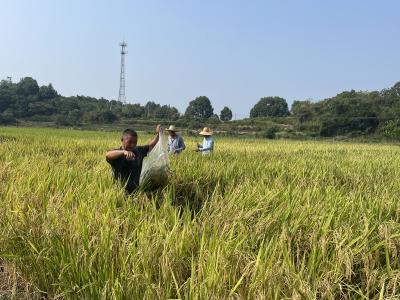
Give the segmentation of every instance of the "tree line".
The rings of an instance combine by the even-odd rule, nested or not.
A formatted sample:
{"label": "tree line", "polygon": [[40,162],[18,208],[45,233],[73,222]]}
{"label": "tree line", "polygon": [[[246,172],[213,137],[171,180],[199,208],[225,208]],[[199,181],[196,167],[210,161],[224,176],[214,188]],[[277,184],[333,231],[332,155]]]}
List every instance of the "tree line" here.
{"label": "tree line", "polygon": [[[66,97],[59,94],[51,84],[39,86],[36,80],[30,77],[26,77],[15,83],[10,80],[0,80],[0,124],[15,124],[16,120],[50,121],[60,125],[74,125],[84,123],[111,123],[121,120],[135,119],[181,121],[185,124],[199,126],[199,122],[229,122],[233,118],[232,110],[226,106],[216,114],[209,98],[205,96],[200,96],[190,101],[183,115],[174,106],[162,105],[149,101],[145,105],[137,104],[124,104],[115,100],[100,99],[84,96],[78,96]],[[255,120],[267,119],[282,124],[290,124],[294,130],[308,133],[315,136],[333,136],[353,132],[361,134],[370,134],[378,131],[388,136],[400,135],[400,81],[392,87],[379,91],[345,91],[333,97],[316,102],[307,100],[301,101],[294,101],[290,109],[286,100],[280,97],[262,97],[253,107],[250,112],[250,119]]]}
{"label": "tree line", "polygon": [[220,113],[220,115],[214,114],[214,110],[209,99],[205,96],[201,96],[191,101],[184,115],[179,112],[177,108],[169,105],[161,105],[149,100],[145,105],[137,104],[124,104],[115,100],[109,100],[102,98],[98,99],[93,97],[79,96],[66,97],[59,94],[51,84],[47,85],[39,86],[36,80],[30,77],[25,77],[15,84],[9,80],[2,80],[0,83],[0,123],[5,124],[11,124],[15,123],[17,119],[27,119],[35,121],[53,121],[60,125],[73,125],[81,123],[112,123],[120,119],[176,120],[183,117],[191,119],[212,119],[220,121],[228,121],[232,119],[232,110],[225,106]]}
{"label": "tree line", "polygon": [[360,135],[365,134],[378,133],[390,137],[400,137],[398,123],[400,126],[400,81],[393,86],[393,87],[379,91],[373,91],[369,92],[352,90],[340,93],[334,97],[317,102],[305,101],[294,101],[291,108],[291,116],[295,118],[299,131],[315,132],[322,136],[326,137],[346,134],[351,133]]}

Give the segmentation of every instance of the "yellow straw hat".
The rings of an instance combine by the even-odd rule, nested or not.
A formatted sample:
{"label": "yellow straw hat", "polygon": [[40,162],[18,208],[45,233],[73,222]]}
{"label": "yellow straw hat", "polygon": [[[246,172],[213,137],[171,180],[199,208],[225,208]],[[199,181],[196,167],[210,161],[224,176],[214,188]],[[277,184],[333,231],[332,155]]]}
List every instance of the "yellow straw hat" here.
{"label": "yellow straw hat", "polygon": [[178,132],[178,131],[174,125],[170,125],[168,129],[164,129],[167,131]]}
{"label": "yellow straw hat", "polygon": [[198,134],[205,136],[211,136],[213,134],[209,127],[204,127],[203,130]]}

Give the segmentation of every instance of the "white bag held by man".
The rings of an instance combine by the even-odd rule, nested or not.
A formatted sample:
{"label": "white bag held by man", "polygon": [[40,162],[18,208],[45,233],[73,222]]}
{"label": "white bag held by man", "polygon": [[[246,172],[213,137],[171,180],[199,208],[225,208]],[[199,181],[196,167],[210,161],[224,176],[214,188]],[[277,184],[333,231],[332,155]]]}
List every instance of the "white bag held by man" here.
{"label": "white bag held by man", "polygon": [[169,162],[166,141],[163,136],[162,131],[159,134],[159,139],[157,143],[144,159],[140,176],[140,186],[145,190],[153,190],[164,186],[168,183],[169,173],[170,173],[169,166]]}

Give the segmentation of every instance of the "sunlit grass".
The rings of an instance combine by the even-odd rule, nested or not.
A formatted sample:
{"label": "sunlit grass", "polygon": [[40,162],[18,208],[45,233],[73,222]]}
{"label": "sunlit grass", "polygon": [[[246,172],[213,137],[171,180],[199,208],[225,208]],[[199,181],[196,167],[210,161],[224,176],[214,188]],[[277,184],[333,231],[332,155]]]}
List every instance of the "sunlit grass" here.
{"label": "sunlit grass", "polygon": [[[164,299],[168,298],[213,299],[241,298],[246,299],[351,299],[356,298],[379,299],[400,297],[399,253],[400,249],[400,150],[397,146],[320,142],[271,141],[216,138],[216,151],[212,157],[202,157],[193,151],[196,139],[187,139],[188,149],[180,156],[171,158],[172,179],[167,189],[149,197],[141,193],[127,199],[112,182],[110,168],[104,160],[105,150],[119,146],[120,133],[43,129],[0,128],[0,258],[16,265],[25,278],[51,297],[101,299]],[[140,136],[140,142],[145,143],[151,136]]]}

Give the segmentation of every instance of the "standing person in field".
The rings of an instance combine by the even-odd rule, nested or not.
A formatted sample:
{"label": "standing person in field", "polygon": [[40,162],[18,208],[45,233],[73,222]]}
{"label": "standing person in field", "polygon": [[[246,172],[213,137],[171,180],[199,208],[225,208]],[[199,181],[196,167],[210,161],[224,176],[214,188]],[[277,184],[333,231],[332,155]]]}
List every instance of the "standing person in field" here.
{"label": "standing person in field", "polygon": [[152,150],[159,140],[160,125],[157,125],[156,130],[156,136],[147,145],[141,146],[137,146],[138,136],[136,131],[132,129],[126,129],[123,131],[121,140],[122,144],[120,148],[108,151],[106,154],[106,160],[111,166],[113,171],[114,179],[124,185],[126,193],[129,194],[133,193],[139,185],[139,181],[144,157],[147,156],[148,152]]}
{"label": "standing person in field", "polygon": [[212,153],[214,149],[214,141],[212,136],[212,132],[209,127],[204,127],[204,128],[199,134],[203,136],[204,137],[203,142],[203,144],[197,144],[197,149],[196,151],[200,152],[204,155],[208,155]]}
{"label": "standing person in field", "polygon": [[168,150],[169,154],[178,154],[182,152],[186,147],[183,138],[179,135],[176,133],[178,132],[175,126],[173,125],[172,125],[166,130],[169,134],[168,141]]}

